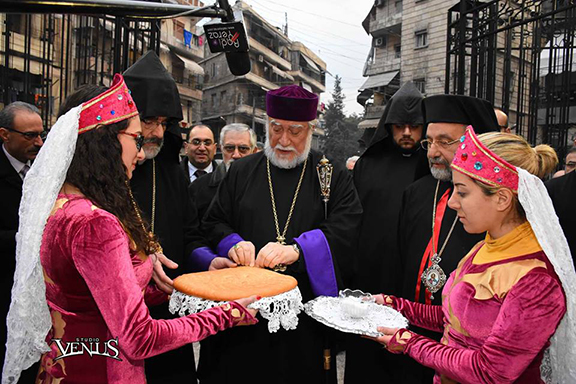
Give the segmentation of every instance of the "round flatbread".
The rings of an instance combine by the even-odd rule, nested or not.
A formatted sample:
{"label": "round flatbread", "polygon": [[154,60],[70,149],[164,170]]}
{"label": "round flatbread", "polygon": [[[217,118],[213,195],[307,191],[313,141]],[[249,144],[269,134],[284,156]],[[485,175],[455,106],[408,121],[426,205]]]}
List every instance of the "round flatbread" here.
{"label": "round flatbread", "polygon": [[290,276],[280,274],[266,269],[253,267],[240,266],[238,267],[197,273],[187,274],[177,277],[174,281],[174,288],[178,291],[188,295],[214,301],[229,301],[251,296],[255,295],[263,297],[272,297],[291,290],[297,286],[297,280]]}

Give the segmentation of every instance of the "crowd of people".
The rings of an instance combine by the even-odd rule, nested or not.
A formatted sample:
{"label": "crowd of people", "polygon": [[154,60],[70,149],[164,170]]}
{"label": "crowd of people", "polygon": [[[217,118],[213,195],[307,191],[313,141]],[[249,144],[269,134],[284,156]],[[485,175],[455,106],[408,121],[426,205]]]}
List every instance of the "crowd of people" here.
{"label": "crowd of people", "polygon": [[[543,183],[557,169],[558,157],[548,145],[532,146],[510,129],[506,115],[485,100],[459,95],[424,96],[408,81],[390,99],[366,152],[344,164],[333,163],[311,147],[319,97],[294,84],[266,93],[266,141],[260,151],[254,130],[242,123],[226,124],[216,139],[210,126],[194,125],[183,143],[178,123],[183,119],[177,86],[154,52],[148,52],[123,74],[116,75],[110,88],[88,85],[79,88],[61,104],[58,120],[46,136],[37,108],[20,101],[0,110],[1,249],[5,260],[2,283],[2,383],[336,383],[335,353],[346,349],[345,384],[374,382],[397,383],[576,383],[576,277],[573,258],[576,240],[574,151],[567,151],[565,174]],[[304,303],[318,296],[337,296],[340,289],[351,288],[374,294],[377,304],[392,307],[409,320],[409,329],[378,328],[381,337],[346,336],[302,314],[295,330],[272,333],[249,305],[259,298],[249,297],[180,318],[167,310],[174,277],[184,274],[239,266],[277,269],[296,278]],[[94,356],[75,344],[87,341],[108,347]],[[197,371],[192,342],[202,341]],[[330,178],[319,178],[319,168],[329,169]],[[218,147],[223,155],[220,164],[214,158]],[[186,157],[179,159],[183,144]]]}

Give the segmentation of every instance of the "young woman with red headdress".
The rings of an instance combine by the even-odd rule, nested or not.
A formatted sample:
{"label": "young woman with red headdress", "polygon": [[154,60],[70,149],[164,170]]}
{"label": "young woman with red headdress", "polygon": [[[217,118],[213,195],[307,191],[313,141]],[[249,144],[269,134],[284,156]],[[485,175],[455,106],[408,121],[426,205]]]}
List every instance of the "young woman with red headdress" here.
{"label": "young woman with red headdress", "polygon": [[[170,320],[155,320],[150,317],[147,306],[167,300],[168,296],[151,281],[154,260],[161,250],[147,228],[132,197],[128,182],[137,161],[143,159],[141,128],[137,110],[121,75],[116,75],[111,88],[62,115],[50,132],[45,146],[27,175],[21,207],[21,223],[18,234],[17,262],[11,307],[8,319],[8,337],[6,361],[3,372],[2,383],[17,382],[20,372],[42,357],[37,382],[46,383],[145,383],[144,359],[201,339],[235,325],[255,323],[255,311],[245,308],[254,298],[244,299],[207,310],[197,314]],[[71,95],[71,100],[78,99],[79,95]]]}
{"label": "young woman with red headdress", "polygon": [[452,163],[454,191],[448,205],[456,211],[467,233],[487,233],[485,240],[476,245],[461,261],[446,283],[442,293],[442,306],[425,305],[386,295],[379,295],[377,301],[401,311],[413,325],[444,333],[440,343],[405,329],[378,328],[383,335],[375,339],[392,352],[407,354],[420,363],[436,370],[435,383],[542,383],[545,377],[546,382],[561,383],[576,382],[576,278],[569,249],[550,200],[540,178],[553,169],[557,161],[554,151],[546,145],[533,148],[520,136],[501,133],[492,133],[476,136],[472,127],[468,127]]}

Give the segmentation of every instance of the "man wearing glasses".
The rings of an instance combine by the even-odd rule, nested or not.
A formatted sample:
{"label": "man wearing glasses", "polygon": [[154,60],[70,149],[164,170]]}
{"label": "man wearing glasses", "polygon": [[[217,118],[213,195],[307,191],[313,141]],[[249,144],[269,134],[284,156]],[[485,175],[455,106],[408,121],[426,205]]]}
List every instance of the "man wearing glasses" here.
{"label": "man wearing glasses", "polygon": [[[150,225],[150,229],[157,237],[163,250],[163,254],[178,264],[176,269],[166,269],[166,274],[173,279],[184,272],[186,258],[199,246],[198,220],[195,207],[190,200],[188,194],[189,178],[181,171],[179,154],[182,144],[179,122],[183,119],[180,96],[175,82],[154,51],[149,51],[124,72],[124,77],[141,117],[142,133],[144,137],[143,148],[145,155],[145,160],[137,165],[130,182],[134,197],[145,218]],[[146,360],[145,366],[148,383],[196,383],[194,360],[192,344]],[[167,303],[149,308],[151,316],[156,319],[164,319],[174,317],[169,313]],[[168,261],[164,261],[165,265],[171,268],[176,267]]]}
{"label": "man wearing glasses", "polygon": [[[457,95],[436,95],[423,99],[423,106],[426,129],[425,139],[421,141],[421,147],[426,150],[431,175],[425,176],[408,186],[403,195],[398,231],[399,260],[402,273],[399,293],[401,297],[417,302],[437,305],[441,305],[441,290],[444,283],[441,278],[437,281],[432,278],[443,274],[447,277],[456,267],[461,258],[479,241],[483,239],[484,235],[471,235],[466,233],[455,212],[446,205],[453,191],[452,176],[450,165],[467,126],[472,125],[478,134],[499,130],[498,122],[492,105],[487,101],[472,97]],[[433,370],[423,367],[403,355],[398,363],[401,376],[398,382],[407,383],[422,383],[431,382],[434,374]],[[440,334],[413,327],[427,336],[439,340]],[[439,255],[440,261],[436,262],[435,254]],[[468,156],[475,156],[472,151]],[[443,273],[438,273],[438,266]]]}
{"label": "man wearing glasses", "polygon": [[199,177],[213,172],[216,168],[217,164],[214,160],[216,149],[216,144],[212,130],[207,125],[194,125],[190,131],[188,136],[188,140],[186,144],[186,151],[187,157],[181,163],[182,168],[189,177],[192,183]]}
{"label": "man wearing glasses", "polygon": [[6,318],[9,307],[15,267],[15,256],[16,242],[15,237],[19,223],[18,211],[22,194],[23,181],[25,176],[43,144],[45,136],[42,120],[36,107],[24,102],[17,101],[5,107],[0,113],[0,136],[2,149],[0,151],[0,210],[0,256],[4,262],[0,278],[0,338],[0,350],[1,358],[3,362],[6,339]]}
{"label": "man wearing glasses", "polygon": [[223,162],[218,166],[214,172],[199,178],[189,186],[189,190],[192,201],[196,204],[200,220],[202,219],[216,193],[218,187],[232,163],[236,160],[254,153],[256,146],[256,134],[248,125],[239,123],[232,123],[223,127],[220,133],[220,145],[223,157]]}

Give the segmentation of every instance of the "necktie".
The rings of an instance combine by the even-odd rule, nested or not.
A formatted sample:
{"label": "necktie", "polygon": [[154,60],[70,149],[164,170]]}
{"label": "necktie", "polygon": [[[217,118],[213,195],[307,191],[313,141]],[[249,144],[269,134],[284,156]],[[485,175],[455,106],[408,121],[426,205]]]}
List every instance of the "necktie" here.
{"label": "necktie", "polygon": [[206,174],[207,172],[204,170],[197,170],[194,173],[194,177],[195,175],[197,179],[198,178],[201,176]]}
{"label": "necktie", "polygon": [[26,175],[30,168],[31,167],[27,164],[25,164],[20,171],[19,174],[20,175],[22,179],[24,179]]}

